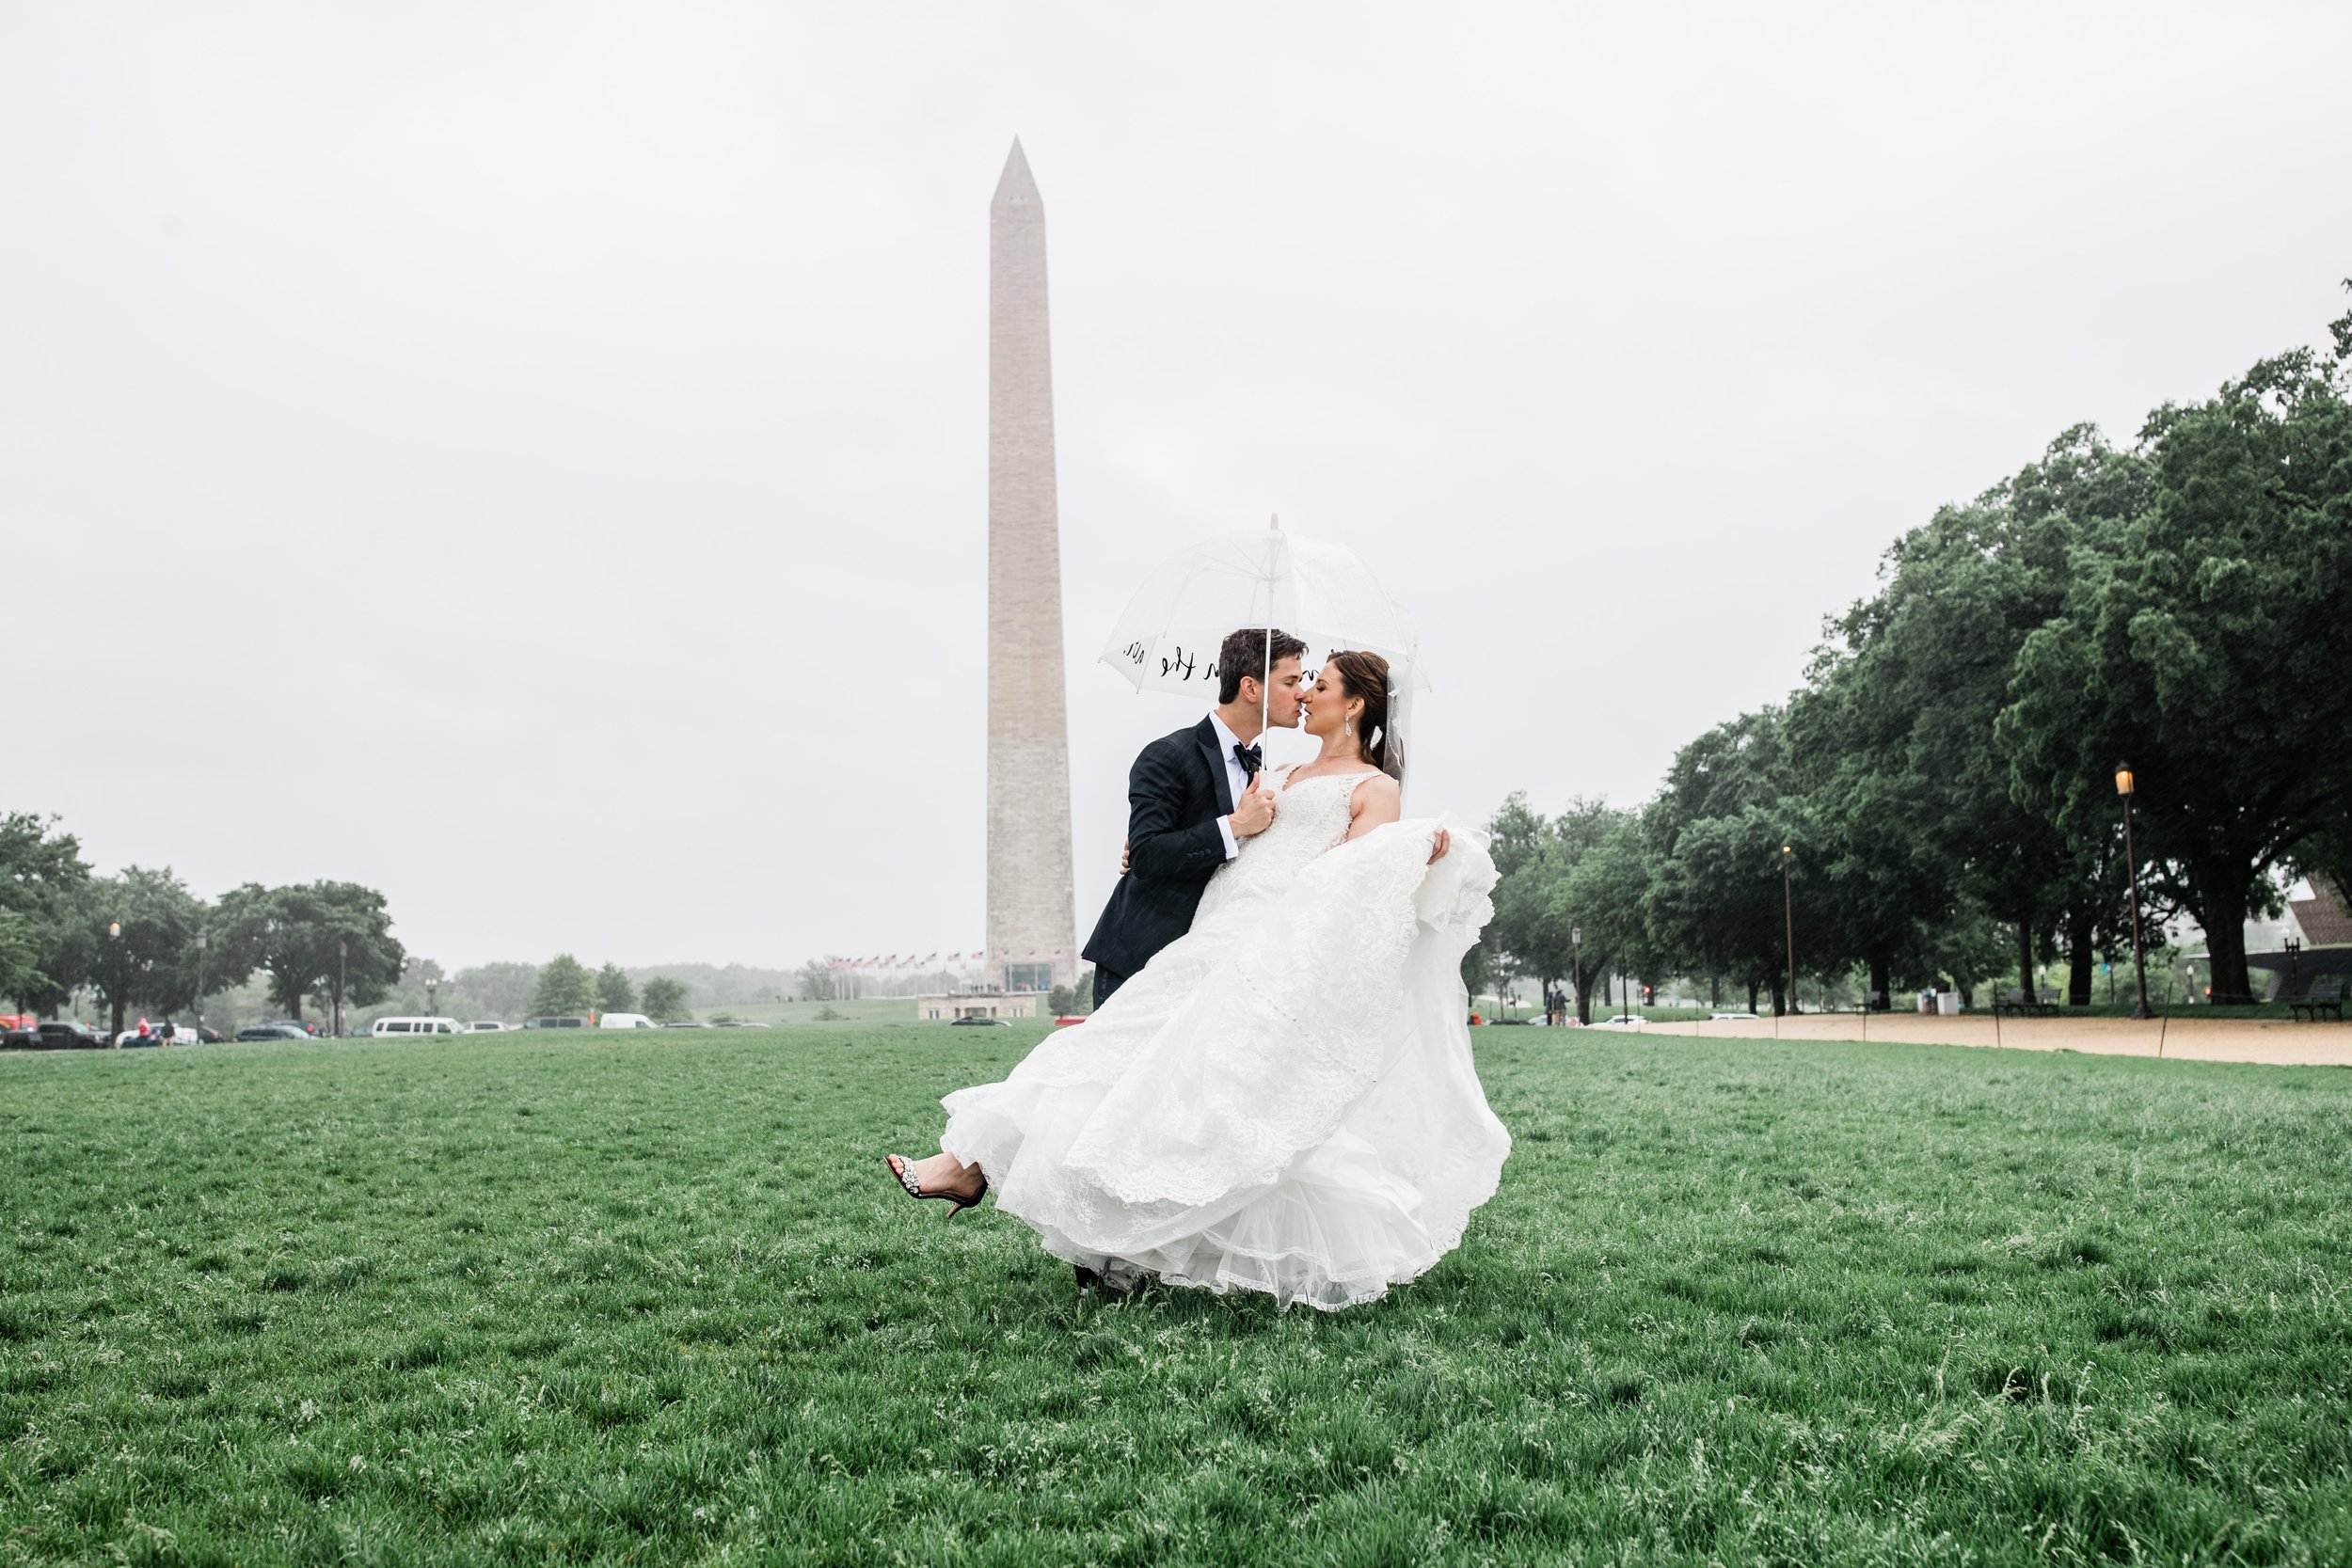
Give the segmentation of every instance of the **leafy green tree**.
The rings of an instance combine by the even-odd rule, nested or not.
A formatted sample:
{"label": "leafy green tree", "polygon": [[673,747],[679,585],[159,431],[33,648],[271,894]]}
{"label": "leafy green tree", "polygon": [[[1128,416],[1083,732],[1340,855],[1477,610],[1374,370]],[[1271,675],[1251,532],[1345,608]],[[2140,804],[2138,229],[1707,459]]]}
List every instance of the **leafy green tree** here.
{"label": "leafy green tree", "polygon": [[1479,949],[1486,956],[1480,978],[1499,983],[1509,974],[1527,974],[1548,990],[1565,979],[1574,985],[1580,1017],[1589,1023],[1594,985],[1621,964],[1647,962],[1649,956],[1642,912],[1649,868],[1637,817],[1597,800],[1574,800],[1565,813],[1548,820],[1529,807],[1523,794],[1514,793],[1488,824],[1500,879],[1494,896],[1496,914]]}
{"label": "leafy green tree", "polygon": [[680,981],[665,976],[657,975],[648,979],[643,990],[642,1010],[657,1022],[687,1022],[691,1016],[687,1005],[688,988]]}
{"label": "leafy green tree", "polygon": [[1549,895],[1552,869],[1542,857],[1551,832],[1550,824],[1528,805],[1524,792],[1513,792],[1489,821],[1490,851],[1501,877],[1494,894],[1495,913],[1479,943],[1465,955],[1465,966],[1474,966],[1475,978],[1466,972],[1465,979],[1474,996],[1491,986],[1499,995],[1507,990],[1510,975],[1522,973],[1541,974],[1548,956],[1539,932],[1543,907]]}
{"label": "leafy green tree", "polygon": [[1580,799],[1552,821],[1552,837],[1542,857],[1557,871],[1531,944],[1542,966],[1571,977],[1577,993],[1580,1021],[1589,1023],[1596,987],[1605,995],[1610,973],[1654,972],[1661,958],[1648,930],[1645,909],[1654,871],[1639,814],[1609,807],[1602,800]]}
{"label": "leafy green tree", "polygon": [[[197,999],[199,975],[195,942],[208,911],[167,867],[159,871],[129,866],[120,876],[92,880],[82,896],[91,925],[103,924],[107,936],[85,947],[83,980],[106,995],[115,1034],[122,1031],[131,1004],[165,1016],[188,1009]],[[244,977],[213,970],[204,978],[234,984]]]}
{"label": "leafy green tree", "polygon": [[306,997],[326,996],[339,1010],[347,1006],[366,1006],[387,994],[400,978],[406,960],[405,948],[390,935],[391,924],[383,894],[358,883],[325,881],[271,888],[248,882],[220,899],[208,964],[208,984],[263,972],[270,1001],[299,1019]]}
{"label": "leafy green tree", "polygon": [[30,944],[31,960],[18,969],[6,993],[22,1012],[51,1013],[62,1006],[86,965],[85,952],[91,941],[79,895],[91,876],[74,837],[57,829],[56,818],[17,812],[0,816],[0,906],[24,922],[22,940]]}
{"label": "leafy green tree", "polygon": [[[1598,801],[1581,801],[1556,820],[1552,853],[1564,867],[1546,913],[1544,931],[1556,955],[1581,956],[1582,973],[1576,975],[1581,1020],[1590,1022],[1589,995],[1597,982],[1605,999],[1609,975],[1613,971],[1627,983],[1626,1005],[1632,1006],[1631,987],[1645,976],[1659,977],[1670,963],[1652,935],[1646,911],[1658,868],[1641,815],[1607,807]],[[1581,931],[1581,946],[1572,939]]]}
{"label": "leafy green tree", "polygon": [[1800,803],[1791,798],[1782,709],[1767,708],[1717,726],[1678,752],[1660,795],[1645,811],[1645,825],[1655,859],[1645,911],[1649,940],[1675,968],[1728,977],[1746,987],[1752,1010],[1758,988],[1770,987],[1775,1015],[1786,1009],[1788,959],[1780,847],[1794,843],[1811,858]]}
{"label": "leafy green tree", "polygon": [[[539,977],[539,967],[529,963],[501,961],[469,967],[452,975],[447,990],[452,999],[460,999],[469,1018],[516,1019],[526,1014]],[[461,1004],[453,1000],[453,1008]]]}
{"label": "leafy green tree", "polygon": [[596,977],[570,954],[557,954],[540,972],[529,1010],[533,1017],[583,1017],[595,1008],[596,997]]}
{"label": "leafy green tree", "polygon": [[20,997],[30,988],[33,976],[39,973],[39,954],[32,921],[11,910],[0,907],[0,996]]}
{"label": "leafy green tree", "polygon": [[842,998],[845,994],[841,976],[821,959],[812,958],[805,961],[794,978],[794,986],[803,1000],[830,1001]]}
{"label": "leafy green tree", "polygon": [[607,961],[596,975],[596,1010],[602,1013],[628,1012],[638,1010],[635,989],[626,974],[614,964]]}
{"label": "leafy green tree", "polygon": [[1994,733],[2025,640],[2061,613],[2073,578],[2071,554],[2084,540],[2145,509],[2152,487],[2148,462],[2110,447],[2090,425],[2063,432],[2041,459],[1966,506],[1947,507],[1888,549],[1880,592],[1843,615],[1788,711],[1788,759],[1811,825],[1806,868],[1822,894],[1809,908],[1820,941],[1799,946],[1816,957],[1842,954],[1868,965],[1872,990],[1890,992],[1895,972],[1928,973],[1948,925],[1996,916],[2011,930],[2019,985],[2033,986],[2035,955],[2061,927],[2071,936],[2078,1000],[2088,1000],[2092,947],[2122,908],[2106,836],[2075,832],[2013,790],[2011,758]]}
{"label": "leafy green tree", "polygon": [[2019,792],[2052,818],[2079,832],[2117,820],[2113,773],[2120,760],[2136,768],[2137,847],[2151,863],[2157,894],[2193,914],[2206,936],[2216,1001],[2251,999],[2243,929],[2249,913],[2275,905],[2274,869],[2352,809],[2352,617],[2344,612],[2345,583],[2352,580],[2352,414],[2341,353],[2332,364],[2303,349],[2260,362],[2204,404],[2158,409],[2141,434],[2153,464],[2153,501],[2140,515],[2111,520],[2074,549],[2063,612],[2026,638],[1999,730]]}

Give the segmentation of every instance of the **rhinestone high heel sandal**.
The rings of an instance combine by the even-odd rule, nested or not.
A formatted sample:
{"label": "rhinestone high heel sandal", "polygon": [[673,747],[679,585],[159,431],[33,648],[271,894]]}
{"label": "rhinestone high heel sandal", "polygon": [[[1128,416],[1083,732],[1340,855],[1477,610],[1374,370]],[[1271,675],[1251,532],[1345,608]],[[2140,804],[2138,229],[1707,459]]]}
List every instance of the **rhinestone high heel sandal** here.
{"label": "rhinestone high heel sandal", "polygon": [[885,1157],[886,1165],[903,1191],[912,1198],[946,1200],[954,1204],[947,1217],[951,1219],[966,1209],[977,1207],[987,1194],[989,1185],[984,1172],[977,1189],[968,1195],[947,1192],[926,1192],[913,1173],[913,1163],[902,1156],[892,1154]]}

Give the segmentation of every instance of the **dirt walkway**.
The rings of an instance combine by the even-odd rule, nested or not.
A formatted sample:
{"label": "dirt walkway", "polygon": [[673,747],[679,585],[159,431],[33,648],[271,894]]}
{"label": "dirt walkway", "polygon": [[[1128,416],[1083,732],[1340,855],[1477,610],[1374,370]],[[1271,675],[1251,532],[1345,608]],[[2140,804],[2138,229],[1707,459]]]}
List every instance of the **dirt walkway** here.
{"label": "dirt walkway", "polygon": [[[2352,1066],[2352,1023],[2174,1018],[2144,1022],[2107,1018],[1994,1019],[1987,1014],[1947,1018],[1912,1014],[1804,1014],[1774,1021],[1651,1022],[1641,1032],[1661,1037],[1875,1041],[2053,1051],[2065,1050],[2110,1054],[2300,1066]],[[1613,1033],[1631,1033],[1632,1025],[1598,1026]]]}

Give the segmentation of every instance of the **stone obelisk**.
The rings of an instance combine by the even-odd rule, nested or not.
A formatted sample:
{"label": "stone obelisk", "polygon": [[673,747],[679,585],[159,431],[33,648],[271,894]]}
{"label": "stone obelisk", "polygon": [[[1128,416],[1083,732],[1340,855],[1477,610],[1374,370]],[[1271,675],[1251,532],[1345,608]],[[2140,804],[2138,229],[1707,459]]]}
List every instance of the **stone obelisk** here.
{"label": "stone obelisk", "polygon": [[986,928],[990,979],[1010,990],[1075,980],[1076,953],[1044,215],[1039,192],[1016,138],[991,204],[989,437],[988,871]]}

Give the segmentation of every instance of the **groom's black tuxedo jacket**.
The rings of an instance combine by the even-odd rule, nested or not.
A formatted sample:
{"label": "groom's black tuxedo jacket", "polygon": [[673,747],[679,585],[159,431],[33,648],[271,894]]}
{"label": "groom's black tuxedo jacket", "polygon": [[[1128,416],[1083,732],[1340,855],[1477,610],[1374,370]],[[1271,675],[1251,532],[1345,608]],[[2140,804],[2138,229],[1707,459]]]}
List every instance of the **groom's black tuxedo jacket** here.
{"label": "groom's black tuxedo jacket", "polygon": [[1160,949],[1187,932],[1208,879],[1227,858],[1217,820],[1234,810],[1227,772],[1211,719],[1204,717],[1196,726],[1175,732],[1143,748],[1130,773],[1129,871],[1119,881],[1082,955],[1099,968],[1121,976],[1138,973]]}

